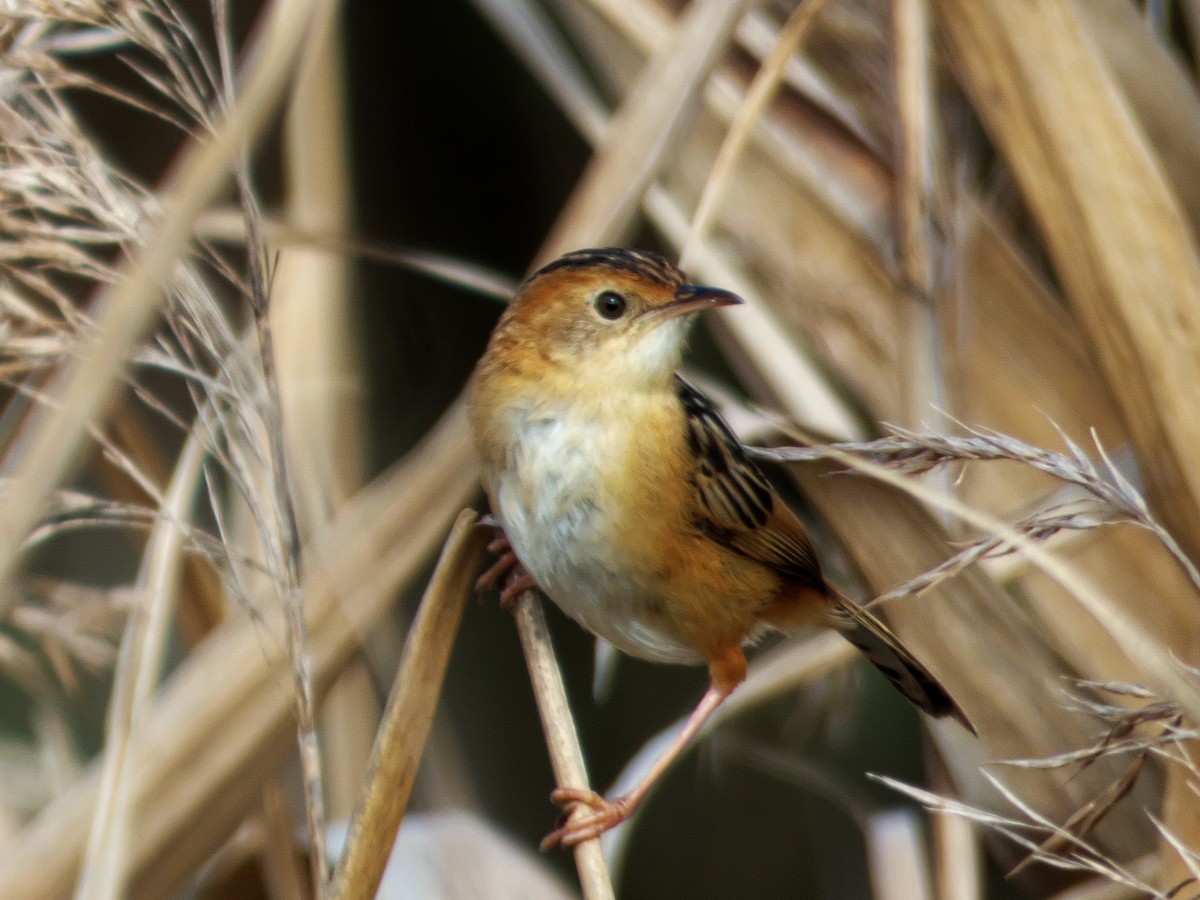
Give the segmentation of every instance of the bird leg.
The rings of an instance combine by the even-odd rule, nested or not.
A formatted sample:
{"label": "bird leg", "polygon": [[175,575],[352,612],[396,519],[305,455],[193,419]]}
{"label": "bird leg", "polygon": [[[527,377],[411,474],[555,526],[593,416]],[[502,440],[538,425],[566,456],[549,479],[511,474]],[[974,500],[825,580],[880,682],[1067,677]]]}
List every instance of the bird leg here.
{"label": "bird leg", "polygon": [[579,818],[573,818],[542,840],[540,848],[545,851],[559,844],[570,847],[598,836],[629,818],[680,754],[701,730],[720,705],[745,678],[747,664],[740,647],[734,646],[709,662],[710,686],[676,737],[632,790],[610,801],[594,791],[560,787],[551,793],[551,801],[570,812],[578,805],[590,807],[592,812]]}
{"label": "bird leg", "polygon": [[506,579],[500,595],[500,604],[502,608],[511,610],[518,596],[523,592],[537,587],[532,577],[523,569],[500,525],[489,515],[481,523],[493,528],[497,536],[487,545],[488,552],[499,555],[497,560],[476,580],[475,590],[481,594],[495,587],[501,580]]}

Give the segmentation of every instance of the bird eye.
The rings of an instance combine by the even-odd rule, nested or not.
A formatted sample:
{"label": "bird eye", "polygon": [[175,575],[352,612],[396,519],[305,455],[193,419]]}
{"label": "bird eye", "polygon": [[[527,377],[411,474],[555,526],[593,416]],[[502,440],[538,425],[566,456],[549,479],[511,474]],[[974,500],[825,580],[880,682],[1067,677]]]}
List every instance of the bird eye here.
{"label": "bird eye", "polygon": [[596,298],[595,308],[601,317],[610,320],[619,319],[625,312],[627,308],[627,302],[624,297],[613,291],[604,291]]}

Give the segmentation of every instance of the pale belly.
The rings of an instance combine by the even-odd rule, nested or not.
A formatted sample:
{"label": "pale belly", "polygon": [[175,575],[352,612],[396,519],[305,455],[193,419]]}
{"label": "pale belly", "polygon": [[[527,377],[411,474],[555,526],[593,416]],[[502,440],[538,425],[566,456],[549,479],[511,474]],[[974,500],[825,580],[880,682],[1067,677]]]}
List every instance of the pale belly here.
{"label": "pale belly", "polygon": [[[522,439],[510,454],[508,469],[497,477],[493,486],[500,519],[518,557],[540,587],[561,609],[590,631],[632,656],[660,662],[700,662],[700,654],[681,640],[662,613],[661,597],[656,596],[655,538],[635,516],[621,514],[629,505],[620,501],[608,487],[600,466],[624,458],[629,448],[614,445],[612,436],[590,422],[578,421],[567,427],[557,418],[532,418],[524,424]],[[636,542],[636,552],[618,553],[630,539]]]}

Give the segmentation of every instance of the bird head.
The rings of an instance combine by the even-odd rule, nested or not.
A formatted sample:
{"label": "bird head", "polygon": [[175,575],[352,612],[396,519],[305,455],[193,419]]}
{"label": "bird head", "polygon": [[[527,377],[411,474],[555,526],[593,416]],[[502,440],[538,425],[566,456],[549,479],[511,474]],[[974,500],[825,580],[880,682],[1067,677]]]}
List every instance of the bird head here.
{"label": "bird head", "polygon": [[500,325],[522,354],[531,353],[563,374],[594,379],[599,372],[607,382],[668,382],[679,364],[688,329],[696,312],[743,302],[726,290],[691,284],[681,270],[656,253],[618,248],[573,251],[538,270],[522,284]]}

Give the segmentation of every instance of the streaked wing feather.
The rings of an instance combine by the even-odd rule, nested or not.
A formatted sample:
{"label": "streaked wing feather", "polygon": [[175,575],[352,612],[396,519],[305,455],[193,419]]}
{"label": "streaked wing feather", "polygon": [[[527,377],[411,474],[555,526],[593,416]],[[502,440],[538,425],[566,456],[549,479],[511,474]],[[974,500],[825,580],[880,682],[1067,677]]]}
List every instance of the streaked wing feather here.
{"label": "streaked wing feather", "polygon": [[678,375],[677,390],[686,414],[689,442],[696,461],[692,479],[698,494],[698,524],[709,536],[739,553],[778,570],[794,583],[824,590],[825,582],[811,543],[802,525],[779,500],[770,484],[747,456],[741,444],[706,396]]}

